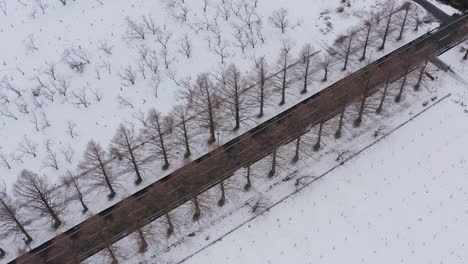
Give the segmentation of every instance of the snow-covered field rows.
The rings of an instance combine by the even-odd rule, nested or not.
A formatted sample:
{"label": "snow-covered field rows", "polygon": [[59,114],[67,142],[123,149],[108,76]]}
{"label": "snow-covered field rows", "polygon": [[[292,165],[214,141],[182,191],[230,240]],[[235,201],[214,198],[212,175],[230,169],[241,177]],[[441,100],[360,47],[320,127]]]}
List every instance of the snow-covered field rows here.
{"label": "snow-covered field rows", "polygon": [[[311,3],[305,0],[285,1],[201,1],[68,1],[64,6],[58,1],[45,0],[25,1],[1,0],[7,7],[0,17],[0,181],[6,183],[7,193],[13,194],[13,186],[21,170],[26,169],[45,176],[51,185],[60,185],[60,177],[68,172],[78,173],[77,165],[81,160],[89,139],[93,139],[109,151],[108,146],[121,123],[131,123],[138,132],[143,125],[143,118],[152,108],[169,115],[174,106],[186,103],[179,95],[193,84],[199,74],[206,72],[216,76],[231,63],[235,63],[245,77],[254,70],[255,61],[264,56],[273,71],[278,70],[277,62],[284,42],[292,44],[291,54],[296,61],[304,44],[309,43],[318,53],[317,60],[325,58],[325,48],[332,45],[338,36],[346,34],[356,27],[362,27],[362,20],[381,10],[383,1],[356,0],[347,2],[322,0]],[[93,191],[93,186],[84,181],[86,198],[90,211],[82,215],[79,202],[68,204],[66,212],[62,217],[64,224],[59,230],[53,230],[44,217],[32,222],[34,215],[22,210],[34,239],[30,246],[34,247],[52,235],[78,223],[120,199],[107,200],[104,192]],[[134,187],[134,174],[128,167],[125,179],[121,180],[117,192],[118,198],[122,198],[160,178],[166,173],[160,170],[162,163],[156,162],[145,166],[143,170],[143,184]],[[305,97],[299,94],[300,85],[296,84],[285,105],[278,107],[276,101],[267,107],[265,118],[252,121],[236,133],[231,132],[232,122],[220,125],[221,143]],[[365,65],[367,61],[356,63],[360,54],[356,53],[347,71],[340,71],[341,63],[333,62],[328,81],[320,84],[318,75],[309,93],[322,89],[336,80]],[[373,47],[372,55],[367,55],[373,60],[434,27],[422,24],[419,31],[407,30],[403,41],[396,42],[397,30],[395,26],[386,49],[379,52]],[[280,8],[286,8],[289,25],[283,33],[268,20]],[[26,248],[23,241],[4,235],[1,246],[11,252]],[[207,133],[199,126],[202,132],[193,149],[193,157],[197,157],[211,148],[206,143]],[[177,149],[178,159],[172,162],[171,170],[186,163],[182,159],[183,151]],[[112,168],[116,174],[126,168],[116,163]],[[413,27],[414,17],[410,17],[408,27]],[[128,29],[133,22],[137,24],[134,31]],[[399,7],[404,1],[395,1]],[[142,60],[142,54],[146,54],[146,60]],[[250,22],[252,31],[247,30]],[[238,40],[238,32],[243,34]],[[148,156],[155,153],[143,153]]]}
{"label": "snow-covered field rows", "polygon": [[[212,244],[203,240],[207,236],[211,242],[229,231],[225,226],[236,227],[248,218],[248,210],[230,217],[238,222],[224,221],[218,226],[214,225],[185,242],[198,249],[210,245],[182,263],[188,264],[229,263],[380,263],[466,263],[468,259],[466,244],[468,217],[468,188],[466,146],[468,142],[468,111],[467,107],[468,93],[468,62],[460,60],[463,54],[456,48],[441,57],[456,73],[443,74],[437,82],[437,94],[451,93],[451,96],[432,107],[379,142],[317,181],[276,205],[262,215],[242,225],[235,231]],[[323,162],[311,161],[296,174],[314,176],[321,174]],[[162,253],[173,256],[174,263],[178,263],[180,252]],[[391,119],[379,121],[388,129]],[[363,146],[353,143],[350,149],[358,150]],[[400,121],[408,119],[408,115],[399,115]],[[410,116],[420,111],[413,106]]]}

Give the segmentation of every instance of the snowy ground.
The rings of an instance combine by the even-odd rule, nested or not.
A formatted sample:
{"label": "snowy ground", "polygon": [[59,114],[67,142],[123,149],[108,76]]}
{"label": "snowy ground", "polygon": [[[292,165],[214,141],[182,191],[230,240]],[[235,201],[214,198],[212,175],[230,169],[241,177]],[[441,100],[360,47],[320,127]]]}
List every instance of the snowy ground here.
{"label": "snowy ground", "polygon": [[[466,244],[468,217],[468,179],[465,174],[468,167],[465,147],[468,143],[468,110],[466,104],[468,97],[466,74],[468,69],[468,63],[460,61],[461,53],[455,49],[442,56],[443,61],[450,62],[456,74],[444,74],[438,79],[437,94],[452,94],[402,126],[374,145],[305,188],[280,202],[262,215],[246,221],[237,219],[235,223],[224,222],[217,227],[209,228],[215,235],[206,239],[211,241],[223,237],[214,243],[201,241],[210,233],[196,234],[202,238],[186,241],[194,248],[206,248],[184,262],[188,264],[205,263],[345,263],[351,263],[466,263],[468,259]],[[320,175],[323,170],[323,166],[312,161],[300,171],[298,175]],[[408,113],[399,113],[399,118],[380,121],[384,126],[391,127],[394,122],[401,122],[421,111],[412,105],[413,109]],[[225,236],[215,233],[229,223],[236,230]],[[175,248],[174,261],[169,263],[179,263],[178,252]],[[363,147],[354,143],[354,148]],[[147,263],[165,263],[155,261]]]}
{"label": "snowy ground", "polygon": [[[3,87],[1,92],[8,95],[9,104],[2,100],[0,123],[0,153],[5,154],[13,169],[0,166],[0,180],[5,181],[10,191],[19,171],[26,168],[48,176],[56,184],[60,175],[68,169],[75,170],[88,140],[92,138],[107,146],[119,124],[126,120],[136,122],[133,116],[154,107],[167,114],[175,104],[181,103],[175,95],[181,89],[169,78],[170,72],[174,72],[178,80],[189,77],[193,80],[198,73],[206,71],[214,72],[219,66],[219,57],[207,47],[208,39],[214,40],[213,32],[202,31],[197,35],[191,26],[196,24],[203,25],[202,1],[186,1],[189,9],[188,22],[177,22],[175,16],[159,1],[130,1],[96,2],[69,1],[65,7],[56,1],[41,1],[49,4],[43,13],[34,2],[16,2],[9,0],[6,16],[0,15],[0,50],[9,50],[0,54],[0,68],[2,84],[10,83],[21,91],[21,97]],[[345,34],[384,1],[372,1],[356,0],[341,13],[337,13],[338,1],[323,0],[312,3],[304,0],[288,1],[259,1],[258,14],[264,21],[266,44],[257,43],[256,48],[247,48],[245,56],[234,43],[232,23],[239,22],[232,14],[228,22],[219,22],[222,36],[228,43],[229,55],[225,64],[235,62],[246,72],[253,67],[253,59],[267,54],[272,65],[276,60],[283,39],[290,38],[296,43],[292,52],[296,55],[304,43],[311,43],[316,50],[322,50],[326,46],[331,45],[337,36]],[[64,226],[57,231],[48,228],[45,219],[40,219],[29,226],[35,237],[32,247],[61,231],[80,222],[89,216],[118,201],[107,202],[103,194],[93,193],[87,197],[90,201],[90,214],[80,215],[78,203],[69,205]],[[163,50],[156,37],[147,33],[145,40],[128,40],[125,20],[127,16],[135,20],[150,13],[163,34],[172,33],[169,49],[169,69],[165,69]],[[151,74],[146,69],[146,80],[138,70],[138,54],[142,45],[155,49],[159,56],[161,82],[156,97]],[[77,73],[69,69],[63,59],[64,49],[72,47],[87,51],[90,60],[83,73]],[[273,10],[287,6],[292,22],[301,24],[283,34],[266,22]],[[143,185],[135,187],[129,177],[118,197],[123,198],[164,175],[157,168],[160,164],[153,164],[146,169],[159,172],[147,176]],[[53,151],[59,154],[59,170],[43,165],[46,158],[45,143],[48,139],[52,140]],[[403,42],[390,42],[384,53],[374,52],[372,59],[376,59],[436,25],[427,25],[418,32],[407,33]],[[131,65],[137,74],[136,85],[130,85],[117,76],[127,65]],[[188,59],[178,52],[180,41],[187,34],[193,43],[193,55]],[[37,158],[20,153],[18,147],[28,137],[38,148]],[[366,62],[350,66],[349,72],[332,73],[329,82],[315,86],[314,91],[321,89],[350,72],[363,66]],[[55,92],[54,99],[50,100],[50,93],[61,79],[71,82],[66,97]],[[2,238],[2,246],[14,253],[22,242]],[[269,116],[304,98],[295,94],[284,108],[272,107],[268,112]],[[45,73],[47,63],[56,63],[56,80]],[[208,20],[213,20],[218,12],[215,5],[218,1],[213,1],[207,13]],[[77,97],[84,90],[89,106],[77,105]],[[79,136],[71,138],[68,130],[69,120]],[[112,54],[106,54],[103,50],[103,43],[112,48]],[[196,156],[208,151],[208,146],[200,146]],[[65,161],[64,153],[73,153],[71,161]],[[32,96],[32,90],[42,90],[38,97]],[[230,134],[223,137],[222,142],[236,134]],[[173,169],[184,163],[174,162]],[[110,73],[105,69],[108,65],[111,69]],[[36,130],[35,117],[39,126]],[[28,112],[24,112],[26,105]]]}

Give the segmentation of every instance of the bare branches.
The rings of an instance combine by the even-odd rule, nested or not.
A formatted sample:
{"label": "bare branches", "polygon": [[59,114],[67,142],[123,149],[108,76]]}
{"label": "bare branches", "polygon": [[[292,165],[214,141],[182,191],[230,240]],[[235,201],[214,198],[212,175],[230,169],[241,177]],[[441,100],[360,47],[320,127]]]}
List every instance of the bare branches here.
{"label": "bare branches", "polygon": [[21,154],[22,158],[23,157],[26,155],[28,155],[34,158],[37,157],[37,147],[38,145],[30,140],[29,138],[25,136],[23,139],[23,141],[19,144],[18,149],[18,150]]}
{"label": "bare branches", "polygon": [[15,193],[19,200],[27,207],[36,212],[40,215],[49,217],[54,228],[58,228],[62,223],[60,219],[61,214],[65,211],[65,200],[63,195],[57,190],[52,190],[52,189],[45,176],[40,176],[28,170],[23,170],[17,180],[15,187]]}
{"label": "bare branches", "polygon": [[35,42],[34,35],[30,34],[24,41],[25,48],[27,53],[32,53],[30,52],[38,51],[39,49],[36,44]]}
{"label": "bare branches", "polygon": [[248,118],[249,106],[247,103],[247,95],[248,89],[247,84],[244,78],[241,74],[239,69],[233,64],[231,64],[226,71],[225,74],[226,83],[221,90],[221,93],[226,104],[227,114],[234,118],[235,122],[235,126],[232,130],[239,130],[241,122],[243,122]]}
{"label": "bare branches", "polygon": [[83,87],[77,91],[74,91],[73,90],[72,95],[75,100],[74,104],[80,106],[80,105],[85,107],[86,108],[91,104],[89,100],[88,93],[88,89],[85,87]]}
{"label": "bare branches", "polygon": [[140,146],[142,143],[141,138],[137,134],[132,123],[129,128],[123,125],[120,126],[112,142],[112,152],[117,155],[118,158],[124,162],[125,166],[133,169],[136,175],[135,184],[140,184],[143,180],[140,168],[142,164],[142,155],[141,153],[142,149]]}
{"label": "bare branches", "polygon": [[184,158],[187,158],[191,156],[191,147],[190,147],[192,140],[192,135],[191,131],[193,131],[192,122],[189,118],[188,114],[188,110],[186,106],[179,105],[174,108],[173,115],[175,123],[180,125],[175,126],[175,134],[176,142],[178,142],[182,145],[185,152],[184,154]]}
{"label": "bare branches", "polygon": [[136,21],[132,20],[130,17],[126,17],[127,29],[127,36],[131,39],[139,39],[144,40],[146,35],[145,26],[145,24],[141,24]]}
{"label": "bare branches", "polygon": [[143,24],[146,30],[152,34],[155,35],[159,32],[160,32],[160,30],[156,25],[151,15],[149,14],[150,15],[142,16],[142,18]]}
{"label": "bare branches", "polygon": [[219,110],[220,104],[220,100],[218,92],[215,86],[207,74],[203,74],[198,77],[194,86],[194,99],[192,103],[194,111],[197,113],[196,120],[201,128],[208,129],[209,135],[208,143],[211,144],[217,140],[215,135],[221,120]]}
{"label": "bare branches", "polygon": [[0,82],[0,89],[6,90],[6,91],[14,93],[17,97],[21,97],[22,95],[21,90],[18,88],[17,88],[12,84],[7,76],[4,76]]}
{"label": "bare branches", "polygon": [[58,155],[56,151],[54,150],[53,149],[53,144],[51,140],[47,140],[45,146],[46,144],[46,152],[47,154],[45,160],[44,159],[43,164],[45,167],[49,167],[54,169],[57,170],[59,169],[58,162]]}
{"label": "bare branches", "polygon": [[10,158],[10,156],[6,153],[2,151],[0,151],[0,163],[4,165],[3,166],[9,170],[13,169],[12,168]]}
{"label": "bare branches", "polygon": [[110,166],[109,162],[106,161],[107,155],[106,153],[100,145],[92,140],[88,144],[87,148],[84,155],[83,161],[79,164],[79,168],[85,173],[89,176],[89,180],[93,182],[98,188],[105,188],[109,190],[108,198],[110,199],[114,198],[116,194],[114,186],[117,181],[117,179],[112,172]]}
{"label": "bare branches", "polygon": [[290,27],[290,23],[288,17],[288,12],[286,9],[282,8],[281,9],[275,10],[272,15],[272,16],[269,17],[269,20],[272,25],[278,29],[281,30],[282,34],[285,34],[287,29]]}
{"label": "bare branches", "polygon": [[191,56],[192,52],[192,43],[188,35],[184,35],[184,37],[180,40],[178,52],[185,56],[186,56],[188,60]]}
{"label": "bare branches", "polygon": [[129,84],[134,85],[136,80],[136,74],[132,68],[132,67],[133,66],[129,65],[122,70],[122,71],[118,73],[118,75],[123,81],[128,83]]}
{"label": "bare branches", "polygon": [[68,187],[72,187],[76,194],[76,195],[72,196],[73,201],[75,199],[79,201],[82,207],[82,213],[86,213],[88,210],[88,208],[84,200],[84,196],[82,190],[82,186],[81,179],[79,178],[74,174],[70,171],[67,171],[66,173],[62,178],[63,183]]}
{"label": "bare branches", "polygon": [[32,238],[26,229],[24,225],[23,216],[19,212],[17,204],[11,200],[9,196],[7,195],[5,186],[2,182],[0,185],[0,223],[2,223],[1,228],[8,233],[12,233],[16,235],[23,235],[25,243],[30,243],[32,240]]}
{"label": "bare branches", "polygon": [[77,137],[79,135],[76,132],[76,130],[77,124],[74,122],[70,120],[68,120],[67,123],[67,133],[72,139]]}
{"label": "bare branches", "polygon": [[74,70],[79,73],[83,73],[85,65],[90,64],[90,60],[87,51],[86,51],[80,47],[78,48],[72,47],[65,50],[63,55],[63,59],[65,62],[70,68],[70,69]]}
{"label": "bare branches", "polygon": [[148,122],[148,126],[145,128],[144,133],[145,142],[149,143],[152,152],[156,157],[164,162],[162,169],[164,170],[168,169],[170,165],[169,158],[172,157],[172,142],[170,141],[168,136],[170,128],[169,123],[164,119],[160,113],[153,109],[149,113]]}

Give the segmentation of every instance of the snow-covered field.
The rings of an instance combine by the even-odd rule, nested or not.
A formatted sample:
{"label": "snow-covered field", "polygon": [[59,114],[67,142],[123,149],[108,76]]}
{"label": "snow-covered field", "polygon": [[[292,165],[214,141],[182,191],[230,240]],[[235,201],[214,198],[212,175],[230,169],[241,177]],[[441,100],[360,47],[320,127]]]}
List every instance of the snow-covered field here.
{"label": "snow-covered field", "polygon": [[[362,26],[362,20],[369,17],[371,12],[378,12],[386,1],[351,0],[347,2],[323,0],[311,2],[306,0],[284,1],[220,1],[119,0],[113,1],[69,1],[63,6],[59,1],[45,0],[24,1],[0,0],[0,4],[7,3],[5,11],[0,13],[0,181],[5,182],[8,194],[13,194],[13,186],[20,171],[26,169],[45,175],[51,184],[60,185],[60,176],[69,170],[78,174],[77,166],[90,139],[94,139],[107,149],[119,125],[130,122],[139,130],[143,126],[140,118],[153,108],[168,115],[175,106],[186,102],[177,95],[193,83],[199,73],[208,72],[215,75],[232,62],[237,64],[246,77],[254,67],[254,61],[264,55],[274,70],[285,39],[294,44],[291,53],[296,60],[304,44],[308,43],[323,56],[326,48],[332,45],[337,37]],[[37,219],[22,209],[34,238],[31,248],[119,200],[107,201],[104,194],[86,185],[86,195],[90,211],[83,215],[77,202],[69,204],[63,219],[64,225],[58,230],[53,230],[45,219]],[[160,171],[160,162],[153,162],[145,167],[144,184],[133,186],[133,174],[127,172],[116,197],[122,198],[160,178],[186,161],[179,159],[174,161],[169,171]],[[281,107],[269,105],[265,118],[251,122],[236,133],[222,131],[221,143],[274,114],[301,100],[307,95],[288,94],[288,103]],[[395,42],[395,31],[384,52],[372,51],[371,60],[377,59],[437,25],[421,25],[419,32],[408,30],[402,42]],[[359,63],[355,62],[344,72],[337,70],[342,66],[334,63],[327,82],[315,84],[311,92],[318,91],[349,73],[365,65],[367,61]],[[287,8],[289,23],[284,34],[268,21],[272,13],[281,8]],[[8,259],[26,248],[22,240],[4,236],[0,242],[0,246],[9,252]],[[194,148],[194,158],[211,149],[201,139]],[[249,20],[252,24],[253,40],[244,35],[238,39],[237,30],[247,31]],[[144,21],[148,23],[143,35],[129,29],[131,22],[137,23],[137,27],[143,27]],[[82,62],[83,71],[69,68],[74,62]],[[135,75],[135,80],[124,75],[126,70]],[[113,168],[116,172],[122,169],[117,163]],[[142,61],[142,54],[147,54],[147,61]],[[405,2],[397,0],[397,6]],[[230,3],[229,9],[224,3]]]}

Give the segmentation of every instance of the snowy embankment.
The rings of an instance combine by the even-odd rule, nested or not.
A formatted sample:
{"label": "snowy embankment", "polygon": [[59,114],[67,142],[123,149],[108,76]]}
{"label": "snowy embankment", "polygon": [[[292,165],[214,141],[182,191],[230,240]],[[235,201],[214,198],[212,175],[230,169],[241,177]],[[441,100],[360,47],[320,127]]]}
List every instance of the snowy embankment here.
{"label": "snowy embankment", "polygon": [[[468,71],[468,62],[459,59],[464,55],[455,48],[440,58],[451,65],[456,74],[448,73],[441,74],[435,85],[438,94],[452,94],[447,98],[393,132],[388,136],[322,178],[282,201],[263,214],[245,223],[241,222],[249,217],[239,217],[235,224],[225,220],[218,227],[208,228],[215,235],[208,239],[223,238],[212,244],[203,241],[210,233],[201,232],[200,237],[193,240],[192,247],[207,247],[184,262],[188,264],[207,263],[343,263],[464,263],[468,261],[466,246],[468,215],[468,179],[466,172],[468,168],[468,158],[465,147],[468,143],[468,82],[466,78]],[[402,122],[422,110],[421,106],[413,105],[408,113],[401,115],[395,120],[379,120],[380,124],[388,128],[395,122]],[[318,176],[323,166],[314,159],[297,172],[301,175]],[[229,225],[233,228],[242,223],[236,231],[224,236],[230,229],[215,233],[225,225]],[[176,248],[176,253],[169,252],[175,264],[181,258]],[[349,149],[359,150],[363,145],[355,143]],[[288,195],[288,191],[283,190],[283,197]],[[372,135],[366,135],[368,142]]]}

